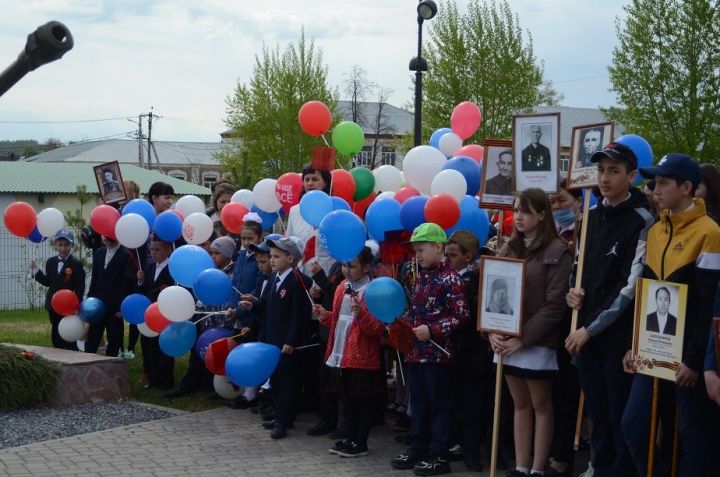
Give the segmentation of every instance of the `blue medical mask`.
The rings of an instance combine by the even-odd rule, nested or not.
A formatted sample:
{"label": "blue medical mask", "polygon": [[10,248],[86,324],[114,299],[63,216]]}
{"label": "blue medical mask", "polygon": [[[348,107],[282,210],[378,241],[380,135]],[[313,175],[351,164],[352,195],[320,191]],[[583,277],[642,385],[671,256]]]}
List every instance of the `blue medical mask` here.
{"label": "blue medical mask", "polygon": [[554,221],[561,226],[565,227],[569,226],[575,222],[576,216],[575,211],[571,208],[564,208],[553,212]]}

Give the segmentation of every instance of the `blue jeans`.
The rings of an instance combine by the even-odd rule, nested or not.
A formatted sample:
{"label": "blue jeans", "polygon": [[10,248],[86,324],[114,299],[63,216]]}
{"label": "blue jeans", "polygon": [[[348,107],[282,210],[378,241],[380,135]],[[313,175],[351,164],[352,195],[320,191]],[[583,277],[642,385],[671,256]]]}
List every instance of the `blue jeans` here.
{"label": "blue jeans", "polygon": [[413,451],[425,453],[429,450],[432,457],[444,456],[447,452],[450,438],[453,400],[452,395],[452,380],[450,365],[429,363],[427,364],[413,363],[408,365],[407,376],[411,399],[411,423],[410,444]]}
{"label": "blue jeans", "polygon": [[624,346],[616,345],[598,345],[591,340],[585,345],[575,361],[578,370],[581,386],[585,395],[586,409],[592,421],[591,445],[593,450],[592,462],[596,477],[624,477],[635,475],[621,427],[621,420],[630,389],[631,377],[622,370],[622,359],[626,350]]}
{"label": "blue jeans", "polygon": [[[711,455],[708,419],[713,414],[710,400],[708,399],[702,373],[700,373],[697,383],[692,388],[681,388],[661,380],[659,400],[664,401],[667,393],[675,392],[678,407],[680,452],[679,473],[681,477],[689,476],[700,477],[715,475],[711,473],[711,463],[718,455]],[[623,431],[636,469],[641,475],[646,475],[648,454],[653,377],[637,374],[634,378],[630,395],[622,420]],[[659,456],[655,461],[655,476],[671,475]],[[671,424],[675,420],[674,412],[659,413],[664,421]],[[673,426],[665,424],[665,428]],[[711,429],[714,433],[717,429]],[[718,449],[712,451],[717,453]]]}

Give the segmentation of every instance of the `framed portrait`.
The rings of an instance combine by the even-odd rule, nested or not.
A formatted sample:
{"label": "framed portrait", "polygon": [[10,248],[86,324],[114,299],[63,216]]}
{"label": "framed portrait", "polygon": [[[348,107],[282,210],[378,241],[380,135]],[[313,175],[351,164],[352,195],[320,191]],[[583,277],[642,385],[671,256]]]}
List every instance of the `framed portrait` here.
{"label": "framed portrait", "polygon": [[687,285],[640,278],[637,283],[636,302],[632,348],[637,372],[658,378],[674,381],[681,362],[683,348],[684,328],[687,299]]}
{"label": "framed portrait", "polygon": [[571,150],[568,177],[568,189],[588,188],[597,186],[597,165],[590,161],[592,155],[596,152],[602,150],[603,146],[613,141],[615,122],[607,122],[574,127],[572,131]]}
{"label": "framed portrait", "polygon": [[482,256],[480,264],[480,277],[478,307],[478,322],[477,327],[478,331],[497,333],[510,336],[521,336],[522,314],[522,302],[524,287],[525,260],[500,257]]}
{"label": "framed portrait", "polygon": [[513,205],[515,185],[513,175],[513,162],[512,141],[489,139],[484,141],[485,156],[483,162],[480,192],[480,207],[491,209],[504,209],[511,210]]}
{"label": "framed portrait", "polygon": [[96,166],[93,168],[102,202],[106,204],[121,202],[126,200],[126,195],[120,170],[119,163],[115,161]]}
{"label": "framed portrait", "polygon": [[515,191],[523,191],[529,188],[539,188],[548,193],[554,193],[558,192],[560,144],[560,113],[549,114],[517,115],[513,117],[513,164]]}

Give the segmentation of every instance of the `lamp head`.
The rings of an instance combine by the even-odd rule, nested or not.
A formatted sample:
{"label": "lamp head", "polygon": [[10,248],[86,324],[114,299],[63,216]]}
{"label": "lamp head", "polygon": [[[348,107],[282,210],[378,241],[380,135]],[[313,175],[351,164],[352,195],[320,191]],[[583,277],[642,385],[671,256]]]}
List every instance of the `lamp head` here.
{"label": "lamp head", "polygon": [[433,18],[437,13],[437,7],[436,3],[432,0],[423,0],[419,2],[417,8],[417,12],[420,17],[424,20],[428,20]]}

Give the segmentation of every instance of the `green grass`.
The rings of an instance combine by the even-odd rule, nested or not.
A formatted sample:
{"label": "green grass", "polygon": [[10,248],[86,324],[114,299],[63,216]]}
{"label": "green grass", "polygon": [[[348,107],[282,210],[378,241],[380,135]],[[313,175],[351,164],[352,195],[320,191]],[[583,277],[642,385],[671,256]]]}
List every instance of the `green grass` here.
{"label": "green grass", "polygon": [[[41,346],[52,346],[50,335],[51,328],[45,309],[34,310],[0,311],[0,343],[11,343]],[[225,400],[209,400],[209,393],[201,391],[185,397],[174,399],[165,398],[162,391],[151,389],[143,389],[144,383],[139,382],[142,372],[142,353],[138,342],[136,349],[136,358],[127,361],[130,390],[130,398],[139,401],[194,412],[225,406]],[[187,369],[189,354],[175,360],[175,380],[178,384]],[[124,343],[127,344],[127,332],[128,328],[126,325]]]}

